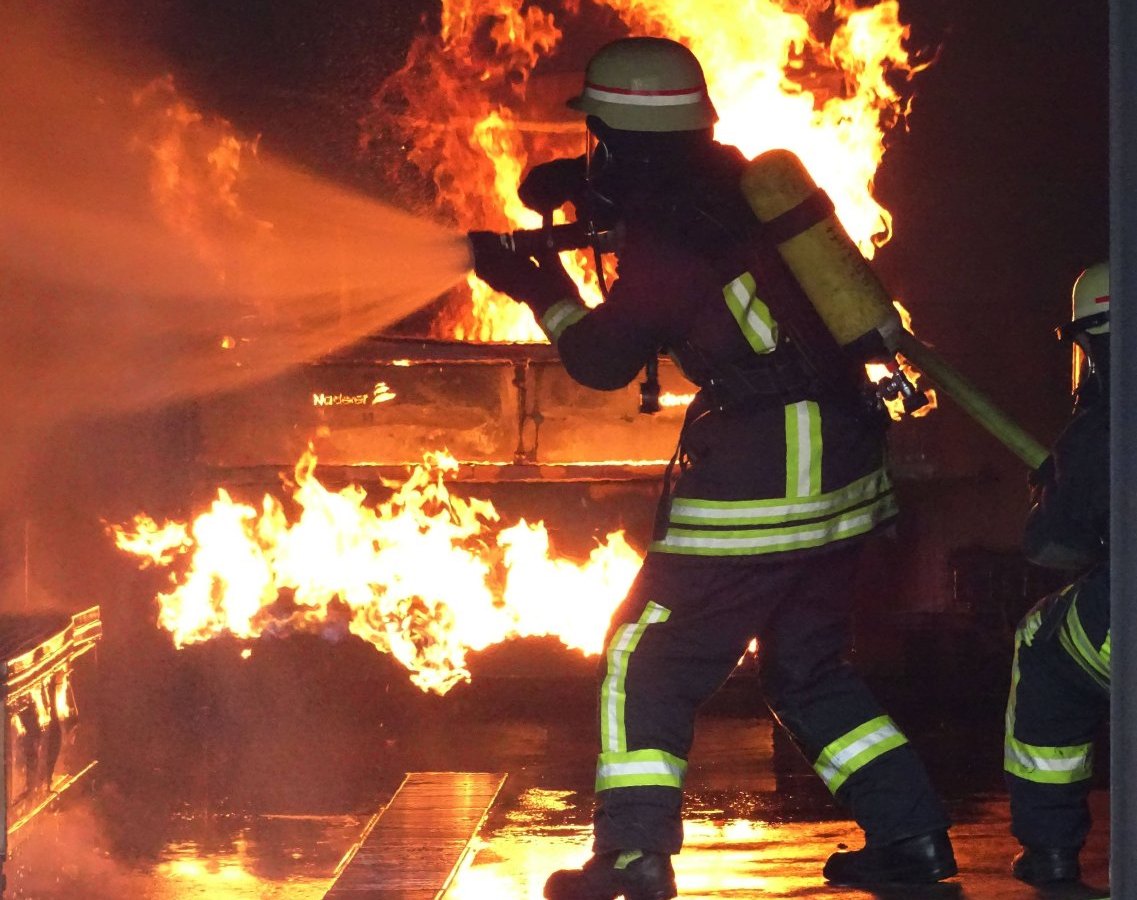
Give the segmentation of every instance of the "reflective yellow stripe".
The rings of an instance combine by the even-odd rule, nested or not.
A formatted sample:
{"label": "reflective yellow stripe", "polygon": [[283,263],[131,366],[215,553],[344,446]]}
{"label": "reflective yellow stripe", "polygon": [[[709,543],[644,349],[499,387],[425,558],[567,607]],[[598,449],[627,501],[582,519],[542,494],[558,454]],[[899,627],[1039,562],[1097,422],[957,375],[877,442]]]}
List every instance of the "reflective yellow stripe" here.
{"label": "reflective yellow stripe", "polygon": [[554,345],[566,329],[586,316],[588,311],[586,307],[573,300],[563,300],[556,303],[547,310],[541,318],[540,325]]}
{"label": "reflective yellow stripe", "polygon": [[823,749],[814,764],[814,768],[832,792],[836,793],[849,777],[885,753],[907,743],[906,739],[889,716],[880,716],[861,725],[832,742]]}
{"label": "reflective yellow stripe", "polygon": [[608,753],[624,753],[627,749],[624,715],[625,699],[625,685],[630,657],[649,625],[667,621],[671,610],[649,601],[637,622],[624,624],[616,629],[608,645],[606,653],[607,669],[601,688],[600,721],[602,751]]}
{"label": "reflective yellow stripe", "polygon": [[598,761],[595,787],[597,791],[623,787],[656,786],[682,788],[688,762],[663,750],[640,750],[621,753],[601,753]]}
{"label": "reflective yellow stripe", "polygon": [[650,551],[690,555],[713,556],[753,555],[811,548],[867,533],[898,512],[894,497],[890,493],[868,505],[836,515],[822,521],[776,528],[757,528],[749,530],[723,530],[670,528],[663,539],[652,544]]}
{"label": "reflective yellow stripe", "polygon": [[723,296],[731,313],[747,341],[756,354],[770,353],[777,345],[779,336],[778,327],[767,305],[757,297],[755,278],[747,271],[723,287]]}
{"label": "reflective yellow stripe", "polygon": [[879,497],[891,491],[892,483],[886,470],[882,468],[839,489],[807,499],[779,498],[764,500],[717,501],[678,497],[673,500],[670,513],[670,523],[702,526],[753,525],[782,523],[805,519],[816,519],[838,513]]}
{"label": "reflective yellow stripe", "polygon": [[821,494],[821,468],[822,448],[820,410],[816,401],[803,401],[785,406],[786,456],[786,498],[812,497]]}
{"label": "reflective yellow stripe", "polygon": [[1043,617],[1041,610],[1035,610],[1025,619],[1016,632],[1010,691],[1005,719],[1004,768],[1010,774],[1032,782],[1050,784],[1074,783],[1092,776],[1092,743],[1065,747],[1046,747],[1027,744],[1014,737],[1017,721],[1017,696],[1021,678],[1020,655],[1023,645],[1030,646],[1042,623]]}
{"label": "reflective yellow stripe", "polygon": [[1088,743],[1074,746],[1056,747],[1037,746],[1024,743],[1009,735],[1005,741],[1004,770],[1025,780],[1045,784],[1067,784],[1088,779],[1092,776],[1092,765],[1093,743]]}
{"label": "reflective yellow stripe", "polygon": [[1067,653],[1100,685],[1108,689],[1110,682],[1110,667],[1107,659],[1103,659],[1099,650],[1094,647],[1083,627],[1077,611],[1076,599],[1069,608],[1059,635],[1061,644]]}

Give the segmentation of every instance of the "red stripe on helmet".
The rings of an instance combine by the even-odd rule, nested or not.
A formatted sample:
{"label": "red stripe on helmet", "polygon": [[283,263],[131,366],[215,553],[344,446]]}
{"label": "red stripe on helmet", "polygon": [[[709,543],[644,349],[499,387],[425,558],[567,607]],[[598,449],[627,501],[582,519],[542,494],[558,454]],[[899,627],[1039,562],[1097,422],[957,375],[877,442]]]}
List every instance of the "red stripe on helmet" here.
{"label": "red stripe on helmet", "polygon": [[1096,304],[1108,304],[1110,301],[1110,297],[1107,293],[1107,295],[1101,296],[1092,301]]}

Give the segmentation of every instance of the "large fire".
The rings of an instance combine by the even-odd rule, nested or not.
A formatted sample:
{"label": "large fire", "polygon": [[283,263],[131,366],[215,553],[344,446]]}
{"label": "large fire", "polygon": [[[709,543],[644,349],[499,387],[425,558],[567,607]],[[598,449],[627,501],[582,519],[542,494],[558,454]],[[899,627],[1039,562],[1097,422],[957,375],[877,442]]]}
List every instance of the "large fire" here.
{"label": "large fire", "polygon": [[428,454],[386,502],[369,503],[366,492],[356,484],[331,492],[315,477],[316,457],[309,452],[296,464],[289,506],[266,494],[258,507],[237,501],[222,489],[208,510],[189,522],[158,522],[142,514],[127,525],[110,527],[118,547],[148,564],[170,569],[170,589],[159,595],[159,622],[179,647],[226,634],[245,639],[307,630],[334,634],[349,630],[402,663],[418,687],[442,694],[468,677],[467,654],[514,637],[550,635],[589,655],[600,651],[608,618],[629,587],[642,559],[619,532],[610,533],[583,564],[553,555],[545,525],[522,520],[506,528],[490,501],[460,498],[448,489],[444,477],[458,466],[447,454]]}
{"label": "large fire", "polygon": [[[440,31],[416,38],[404,66],[375,97],[375,113],[364,122],[366,134],[396,137],[407,161],[434,181],[437,207],[461,228],[502,231],[539,226],[539,217],[520,203],[515,189],[526,168],[558,156],[575,156],[583,150],[583,123],[547,110],[557,108],[580,83],[554,78],[568,66],[579,72],[584,61],[561,53],[563,40],[592,12],[607,7],[630,33],[670,36],[687,44],[704,64],[710,93],[720,115],[715,137],[739,148],[749,157],[779,146],[795,152],[834,201],[839,219],[867,258],[891,236],[891,216],[872,196],[873,179],[883,155],[886,135],[903,120],[908,102],[895,87],[920,69],[905,47],[909,29],[900,22],[898,0],[867,5],[851,0],[801,3],[796,0],[600,0],[567,2],[555,13],[495,0],[443,0]],[[543,340],[528,311],[470,277],[468,297],[459,298],[436,325],[439,336],[478,340]],[[589,303],[600,300],[586,258],[578,254],[567,260]],[[537,84],[551,82],[544,108]],[[603,38],[589,33],[589,52]]]}
{"label": "large fire", "polygon": [[[891,216],[871,195],[887,134],[904,119],[907,101],[895,88],[918,70],[904,46],[909,30],[899,22],[897,0],[865,5],[855,0],[591,0],[565,0],[557,11],[496,0],[443,0],[439,32],[415,39],[404,67],[384,84],[363,127],[363,140],[398,145],[398,159],[431,179],[437,208],[460,229],[527,230],[541,223],[517,198],[518,181],[531,165],[584,151],[583,124],[560,112],[564,98],[578,88],[583,61],[562,48],[566,32],[607,17],[611,35],[586,34],[568,44],[591,49],[620,31],[675,37],[688,45],[703,62],[720,119],[715,136],[752,156],[779,146],[795,152],[833,201],[844,226],[867,258],[891,236]],[[641,558],[619,532],[609,534],[584,563],[555,556],[543,523],[503,525],[492,503],[452,495],[443,477],[457,466],[446,454],[430,454],[384,502],[372,503],[358,485],[330,491],[315,476],[316,459],[309,453],[297,463],[287,504],[267,494],[256,507],[220,491],[209,509],[190,521],[159,523],[143,515],[112,529],[119,548],[170,571],[170,589],[159,595],[161,624],[180,646],[225,634],[244,639],[299,630],[352,632],[401,662],[421,689],[443,693],[469,676],[467,653],[518,636],[553,635],[572,648],[598,653],[609,615],[627,591]],[[448,305],[435,327],[439,337],[486,341],[545,339],[528,310],[469,276],[467,291]],[[202,214],[201,199],[161,173],[177,169],[180,144],[165,139],[198,122],[183,115],[147,142],[156,155],[156,192],[193,227]],[[209,181],[222,201],[230,196],[235,159],[247,147],[228,141],[210,159]],[[600,301],[597,280],[587,253],[564,258],[591,306]],[[136,102],[160,104],[171,92],[161,83],[140,93]],[[223,202],[204,211],[232,219],[234,210]],[[684,405],[691,395],[668,395],[664,405]]]}

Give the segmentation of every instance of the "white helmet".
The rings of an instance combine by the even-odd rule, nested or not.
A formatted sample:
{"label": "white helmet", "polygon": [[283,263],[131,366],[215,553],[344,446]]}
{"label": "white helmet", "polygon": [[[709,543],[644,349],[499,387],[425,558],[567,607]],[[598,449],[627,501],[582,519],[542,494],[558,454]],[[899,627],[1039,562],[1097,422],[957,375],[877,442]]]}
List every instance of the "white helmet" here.
{"label": "white helmet", "polygon": [[718,118],[708,95],[703,71],[696,57],[688,48],[670,39],[650,37],[633,37],[614,41],[599,49],[588,64],[582,94],[567,101],[570,107],[596,117],[612,129],[648,132],[667,132],[698,130],[712,127]]}
{"label": "white helmet", "polygon": [[1077,277],[1072,290],[1072,308],[1071,321],[1058,330],[1062,339],[1070,339],[1082,332],[1093,335],[1109,333],[1109,309],[1110,305],[1109,262],[1103,262],[1088,267]]}

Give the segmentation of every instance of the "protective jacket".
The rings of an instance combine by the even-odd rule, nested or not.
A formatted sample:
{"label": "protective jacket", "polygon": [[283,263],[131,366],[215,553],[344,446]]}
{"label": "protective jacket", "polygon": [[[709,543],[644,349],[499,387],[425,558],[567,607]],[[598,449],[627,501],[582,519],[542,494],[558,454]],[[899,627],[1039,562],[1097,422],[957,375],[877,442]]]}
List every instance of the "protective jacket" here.
{"label": "protective jacket", "polygon": [[1031,561],[1043,566],[1076,571],[1107,559],[1109,550],[1109,398],[1102,398],[1077,413],[1056,442],[1050,455],[1034,478],[1032,504],[1024,534],[1024,552]]}
{"label": "protective jacket", "polygon": [[624,237],[617,274],[606,302],[590,311],[576,297],[532,306],[572,378],[602,391],[624,387],[663,348],[701,390],[687,412],[680,455],[681,471],[650,552],[698,557],[749,557],[815,552],[870,533],[895,517],[896,506],[883,456],[883,420],[861,401],[854,387],[825,385],[812,375],[797,348],[782,333],[763,296],[768,273],[755,268],[750,242],[764,240],[739,186],[744,159],[733,150],[714,143],[687,170],[652,192],[650,200],[624,205]]}

